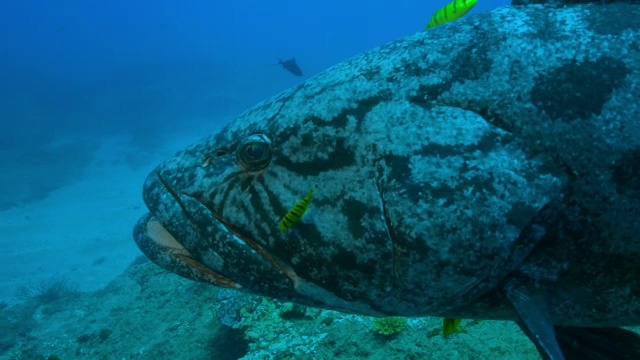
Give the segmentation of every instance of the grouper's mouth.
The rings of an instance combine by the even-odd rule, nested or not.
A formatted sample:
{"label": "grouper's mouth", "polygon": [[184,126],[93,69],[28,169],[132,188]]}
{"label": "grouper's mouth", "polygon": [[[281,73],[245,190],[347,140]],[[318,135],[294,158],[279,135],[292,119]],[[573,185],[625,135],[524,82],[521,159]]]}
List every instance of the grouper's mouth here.
{"label": "grouper's mouth", "polygon": [[151,173],[147,178],[144,185],[144,201],[151,212],[139,220],[134,229],[134,239],[138,246],[147,257],[160,266],[181,276],[198,281],[208,283],[227,288],[241,288],[242,286],[222,273],[211,269],[201,262],[197,250],[193,247],[197,242],[200,235],[195,226],[184,226],[193,224],[193,220],[187,208],[189,197],[180,194],[161,176],[159,169]]}
{"label": "grouper's mouth", "polygon": [[162,224],[157,218],[150,214],[148,214],[139,220],[134,231],[134,237],[136,242],[145,255],[157,264],[166,269],[184,277],[202,282],[206,282],[215,285],[228,288],[240,288],[242,286],[221,274],[209,269],[196,259]]}
{"label": "grouper's mouth", "polygon": [[305,288],[304,283],[290,266],[284,263],[242,230],[227,221],[211,206],[197,196],[179,191],[157,170],[147,177],[144,188],[144,200],[151,213],[140,219],[134,230],[135,241],[146,256],[165,269],[190,279],[222,287],[239,289],[246,288],[252,292],[281,298],[300,297],[300,288]]}

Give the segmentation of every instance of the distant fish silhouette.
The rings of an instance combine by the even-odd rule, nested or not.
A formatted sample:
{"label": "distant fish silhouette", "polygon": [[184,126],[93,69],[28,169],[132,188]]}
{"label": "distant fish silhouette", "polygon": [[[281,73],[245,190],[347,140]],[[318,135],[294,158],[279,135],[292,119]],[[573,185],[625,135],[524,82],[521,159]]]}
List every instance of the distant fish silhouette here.
{"label": "distant fish silhouette", "polygon": [[292,58],[288,60],[284,60],[284,62],[282,59],[278,58],[279,64],[285,69],[291,73],[296,76],[303,76],[303,72],[297,64],[295,58]]}

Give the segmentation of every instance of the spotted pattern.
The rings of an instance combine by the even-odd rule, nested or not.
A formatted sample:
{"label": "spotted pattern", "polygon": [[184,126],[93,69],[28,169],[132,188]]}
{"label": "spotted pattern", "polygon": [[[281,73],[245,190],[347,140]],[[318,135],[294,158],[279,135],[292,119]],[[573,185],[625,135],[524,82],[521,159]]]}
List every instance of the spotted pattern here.
{"label": "spotted pattern", "polygon": [[611,99],[613,91],[619,87],[629,72],[623,61],[607,56],[603,56],[595,60],[587,60],[581,63],[573,61],[554,69],[538,78],[531,92],[531,100],[536,107],[548,115],[551,119],[567,121],[574,120],[585,120],[601,114],[604,104]]}
{"label": "spotted pattern", "polygon": [[[604,20],[609,14],[638,12],[634,5],[619,3],[614,6],[530,7],[505,7],[401,39],[348,60],[243,113],[221,131],[162,163],[145,182],[144,199],[151,213],[140,224],[156,219],[188,251],[192,266],[181,263],[169,250],[151,242],[140,225],[134,237],[156,263],[187,277],[204,282],[203,268],[252,292],[302,304],[370,315],[384,315],[510,318],[514,316],[500,289],[502,282],[515,274],[546,284],[561,284],[572,305],[553,288],[548,289],[550,311],[558,324],[615,326],[640,322],[639,294],[624,289],[640,288],[639,258],[627,255],[639,252],[637,216],[640,211],[636,163],[640,140],[638,128],[640,76],[640,23],[627,16],[608,26]],[[247,173],[236,161],[235,150],[245,137],[262,133],[271,140],[273,158],[265,170]],[[312,203],[298,225],[286,232],[279,231],[278,220],[311,188],[317,186]]]}
{"label": "spotted pattern", "polygon": [[624,25],[630,21],[634,21],[640,17],[640,9],[631,10],[621,2],[610,5],[606,12],[591,12],[586,19],[593,32],[601,35],[622,36],[628,31],[628,27]]}

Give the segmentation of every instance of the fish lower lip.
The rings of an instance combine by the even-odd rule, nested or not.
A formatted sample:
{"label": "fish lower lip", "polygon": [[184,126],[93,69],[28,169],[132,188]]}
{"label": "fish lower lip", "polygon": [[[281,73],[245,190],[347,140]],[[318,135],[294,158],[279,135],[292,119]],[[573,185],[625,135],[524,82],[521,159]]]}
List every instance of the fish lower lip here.
{"label": "fish lower lip", "polygon": [[[144,227],[143,234],[148,244],[155,247],[156,251],[150,254],[142,248],[141,240],[137,240],[144,253],[151,259],[159,265],[184,277],[203,282],[227,288],[241,288],[241,286],[233,281],[218,273],[213,271],[195,259],[191,253],[165,228],[159,220],[152,216],[148,218]],[[165,256],[155,256],[161,254]]]}

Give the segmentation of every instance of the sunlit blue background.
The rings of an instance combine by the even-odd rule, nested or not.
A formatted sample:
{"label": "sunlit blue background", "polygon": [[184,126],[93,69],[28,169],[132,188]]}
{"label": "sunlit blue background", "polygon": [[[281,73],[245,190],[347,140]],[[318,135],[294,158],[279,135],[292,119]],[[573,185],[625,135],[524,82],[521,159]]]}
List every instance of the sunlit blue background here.
{"label": "sunlit blue background", "polygon": [[[405,0],[389,1],[345,1],[327,0],[318,2],[283,0],[260,1],[226,0],[157,1],[123,0],[102,1],[70,0],[63,1],[22,0],[0,2],[0,148],[24,142],[41,142],[61,132],[87,133],[101,136],[114,131],[131,131],[144,144],[146,138],[188,126],[193,121],[221,121],[257,102],[301,81],[273,65],[277,58],[295,57],[307,77],[349,57],[389,41],[421,30],[435,10],[448,1]],[[508,0],[480,1],[472,12],[476,13],[508,4]]]}

